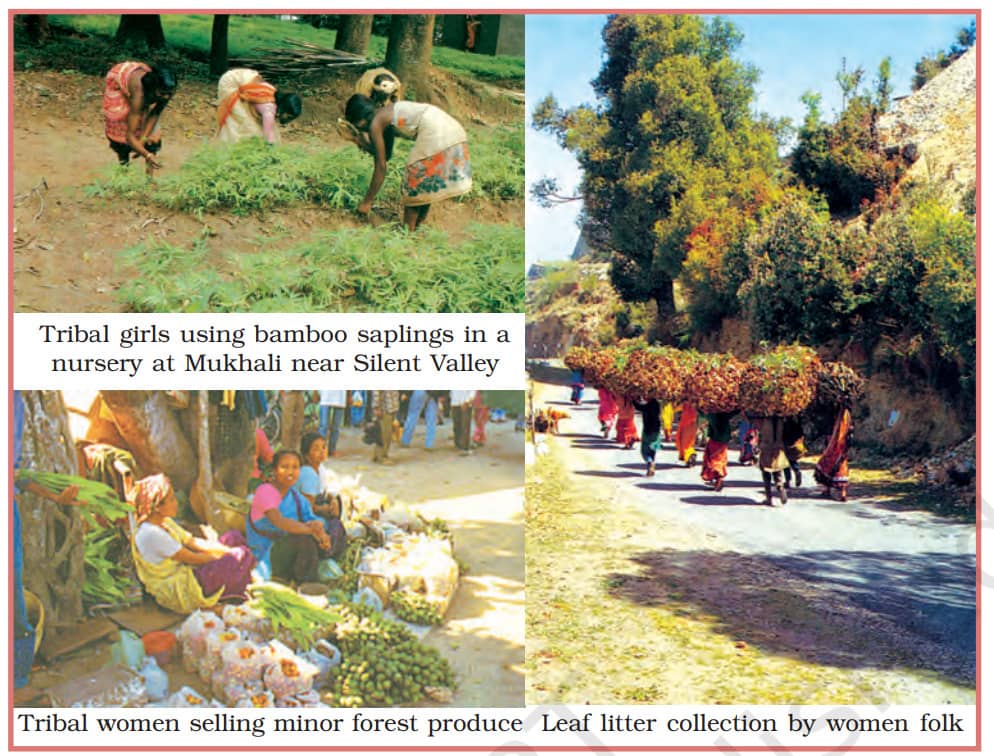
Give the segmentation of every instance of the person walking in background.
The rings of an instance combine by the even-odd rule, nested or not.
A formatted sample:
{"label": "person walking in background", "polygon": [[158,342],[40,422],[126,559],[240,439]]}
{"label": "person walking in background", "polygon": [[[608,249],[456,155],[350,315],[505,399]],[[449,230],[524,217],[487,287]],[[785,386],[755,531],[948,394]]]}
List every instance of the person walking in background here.
{"label": "person walking in background", "polygon": [[473,409],[472,405],[476,391],[472,390],[450,390],[450,408],[453,420],[455,445],[463,456],[471,454],[470,439]]}
{"label": "person walking in background", "polygon": [[656,452],[660,449],[661,415],[661,408],[658,400],[651,398],[647,400],[635,400],[632,405],[642,413],[641,455],[646,463],[646,477],[654,477]]}
{"label": "person walking in background", "polygon": [[678,460],[684,462],[688,468],[693,466],[697,460],[695,445],[697,430],[697,410],[689,401],[683,401],[680,418],[675,439],[676,448],[678,455]]}
{"label": "person walking in background", "polygon": [[747,417],[743,417],[738,426],[738,431],[740,446],[739,465],[752,465],[756,464],[757,458],[759,437],[758,430]]}
{"label": "person walking in background", "polygon": [[425,449],[430,450],[434,448],[438,409],[438,391],[416,390],[412,392],[404,425],[401,445],[406,448],[411,445],[415,428],[423,411],[426,424],[425,443]]}
{"label": "person walking in background", "polygon": [[675,412],[672,402],[667,402],[662,408],[662,426],[663,438],[666,442],[670,442],[672,440],[673,428],[672,429]]}
{"label": "person walking in background", "polygon": [[598,421],[600,422],[601,432],[604,439],[608,439],[618,417],[618,406],[614,395],[607,389],[603,387],[598,387]]}
{"label": "person walking in background", "polygon": [[772,495],[772,486],[776,487],[780,506],[787,503],[787,493],[782,477],[783,471],[789,469],[789,463],[785,451],[783,437],[783,419],[778,417],[766,417],[761,419],[759,430],[759,463],[762,473],[765,496],[765,503],[769,506],[778,506]]}
{"label": "person walking in background", "polygon": [[800,488],[802,484],[802,478],[799,461],[806,451],[803,428],[799,418],[795,417],[789,417],[784,419],[783,437],[786,456],[790,465],[784,475],[786,488],[791,488],[791,471],[795,474],[795,487]]}
{"label": "person walking in background", "polygon": [[571,382],[571,393],[570,400],[574,405],[579,405],[582,401],[584,386],[583,371],[578,369],[572,371],[570,380]]}
{"label": "person walking in background", "polygon": [[852,419],[850,409],[844,406],[839,408],[829,442],[816,465],[814,474],[816,481],[824,487],[823,494],[841,501],[847,501],[849,475],[848,454],[853,432]]}
{"label": "person walking in background", "polygon": [[329,457],[337,457],[337,445],[340,435],[340,431],[345,414],[347,395],[346,390],[321,390],[319,394],[319,432],[326,439]]}
{"label": "person walking in background", "polygon": [[390,446],[393,439],[393,426],[400,403],[400,392],[396,390],[372,391],[372,408],[374,420],[380,427],[379,441],[374,448],[373,462],[383,464],[393,464],[388,458]]}
{"label": "person walking in background", "polygon": [[727,475],[727,451],[731,436],[731,420],[733,413],[712,413],[707,416],[708,420],[707,432],[708,439],[703,458],[701,476],[704,481],[713,486],[716,492],[722,490],[724,479]]}
{"label": "person walking in background", "polygon": [[483,391],[477,391],[473,401],[473,410],[474,428],[472,438],[473,443],[477,446],[483,446],[486,442],[486,427],[490,414],[490,409]]}
{"label": "person walking in background", "polygon": [[105,134],[121,165],[128,165],[132,154],[136,154],[146,161],[146,173],[150,176],[161,166],[156,157],[162,145],[159,121],[161,114],[170,101],[177,87],[177,79],[170,69],[160,66],[154,67],[138,61],[126,61],[113,66],[106,76],[102,107],[105,121]]}
{"label": "person walking in background", "polygon": [[634,417],[636,409],[631,399],[627,396],[620,396],[617,403],[616,439],[625,449],[629,449],[633,448],[635,442],[639,440],[638,432],[634,421]]}

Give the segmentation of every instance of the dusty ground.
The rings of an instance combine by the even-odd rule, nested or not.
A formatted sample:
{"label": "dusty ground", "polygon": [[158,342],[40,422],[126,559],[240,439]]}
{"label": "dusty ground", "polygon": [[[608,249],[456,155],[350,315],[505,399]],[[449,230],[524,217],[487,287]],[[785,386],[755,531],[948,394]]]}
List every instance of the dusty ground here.
{"label": "dusty ground", "polygon": [[[104,139],[101,109],[103,78],[74,73],[19,71],[14,76],[13,160],[14,172],[13,240],[15,310],[26,312],[112,312],[122,310],[113,294],[135,272],[118,267],[114,256],[120,251],[149,239],[165,239],[182,246],[206,235],[210,241],[210,264],[225,270],[222,252],[256,252],[268,244],[285,245],[322,229],[359,226],[360,220],[350,213],[306,207],[282,210],[265,218],[211,215],[201,219],[164,210],[85,196],[83,188],[100,178],[116,159]],[[188,155],[212,135],[216,90],[205,84],[188,81],[162,118],[164,171],[180,166]],[[330,88],[305,98],[305,114],[283,130],[283,139],[336,149],[347,145],[328,124],[341,114],[341,89]],[[472,208],[446,201],[432,208],[429,224],[446,231],[457,241],[466,225],[474,222],[523,223],[523,203],[473,203]],[[466,123],[494,123],[510,114],[472,110],[463,96],[458,103]],[[374,207],[373,224],[397,220],[396,198],[379,197]]]}
{"label": "dusty ground", "polygon": [[[423,447],[423,425],[418,427],[411,449],[392,448],[393,466],[374,465],[371,461],[371,447],[363,446],[357,429],[343,428],[339,446],[340,455],[332,461],[333,468],[347,475],[361,474],[364,485],[405,502],[429,518],[440,517],[448,522],[454,537],[456,558],[467,568],[443,624],[431,630],[424,641],[448,658],[459,682],[451,707],[499,706],[505,708],[524,704],[524,590],[523,433],[514,431],[513,422],[488,425],[487,444],[468,457],[460,456],[451,443],[451,421],[438,429],[435,452],[426,452]],[[37,705],[46,688],[97,670],[110,660],[110,641],[103,640],[88,645],[63,658],[34,669],[31,686],[17,694],[16,702]],[[176,663],[167,666],[172,690],[187,683],[199,690],[203,686]],[[148,618],[159,614],[149,606]]]}

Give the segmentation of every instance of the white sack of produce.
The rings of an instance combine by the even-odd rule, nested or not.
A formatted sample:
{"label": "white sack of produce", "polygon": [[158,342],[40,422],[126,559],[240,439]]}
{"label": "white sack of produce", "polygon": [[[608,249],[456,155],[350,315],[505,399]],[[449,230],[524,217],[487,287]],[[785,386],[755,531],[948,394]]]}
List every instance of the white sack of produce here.
{"label": "white sack of produce", "polygon": [[[224,622],[211,612],[197,610],[190,614],[181,626],[177,635],[184,651],[184,667],[186,667],[187,657],[193,663],[206,654],[206,637],[209,632],[226,629]],[[193,671],[192,668],[186,671]]]}
{"label": "white sack of produce", "polygon": [[457,564],[452,556],[450,542],[446,539],[413,536],[405,540],[401,557],[397,560],[396,571],[399,587],[423,594],[437,607],[440,613],[444,615],[454,594],[458,582],[459,572]]}
{"label": "white sack of produce", "polygon": [[240,700],[234,704],[236,708],[272,708],[275,706],[273,693],[270,691],[265,691]]}
{"label": "white sack of produce", "polygon": [[223,664],[222,653],[226,646],[243,641],[244,637],[240,630],[226,629],[219,632],[212,632],[207,635],[206,646],[206,658],[200,665],[201,670],[207,671],[206,675],[202,674],[202,679],[208,680],[212,678],[215,672],[221,669]]}
{"label": "white sack of produce", "polygon": [[227,679],[235,680],[243,683],[255,680],[261,680],[264,668],[273,662],[272,655],[265,646],[260,646],[245,638],[237,642],[229,644],[223,648],[221,653],[223,665],[222,670]]}
{"label": "white sack of produce", "polygon": [[272,636],[272,624],[261,612],[245,603],[239,605],[231,604],[225,605],[222,611],[222,618],[228,627],[241,630],[247,635],[263,637]]}
{"label": "white sack of produce", "polygon": [[168,708],[200,708],[217,707],[222,706],[219,702],[213,701],[208,701],[207,698],[188,686],[184,686],[166,700]]}

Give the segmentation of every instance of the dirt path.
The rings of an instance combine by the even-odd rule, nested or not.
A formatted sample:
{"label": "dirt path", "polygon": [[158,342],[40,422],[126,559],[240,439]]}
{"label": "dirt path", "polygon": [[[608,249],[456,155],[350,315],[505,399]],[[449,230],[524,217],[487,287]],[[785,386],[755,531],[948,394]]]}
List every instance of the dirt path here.
{"label": "dirt path", "polygon": [[[655,478],[646,480],[638,451],[623,451],[599,437],[595,403],[585,403],[560,424],[561,435],[544,441],[550,453],[539,459],[530,478],[528,564],[529,702],[776,703],[973,702],[972,543],[959,526],[922,515],[890,512],[871,500],[839,505],[799,496],[782,509],[764,507],[755,469],[731,467],[727,491],[717,495],[703,487],[698,471],[673,464],[673,445],[663,445]],[[609,643],[597,656],[608,660],[595,678],[578,674],[571,661],[576,633],[585,633],[588,644]],[[568,390],[561,386],[535,385],[536,405],[564,403]],[[550,488],[531,509],[535,474],[540,485]],[[542,497],[553,502],[543,512]]]}

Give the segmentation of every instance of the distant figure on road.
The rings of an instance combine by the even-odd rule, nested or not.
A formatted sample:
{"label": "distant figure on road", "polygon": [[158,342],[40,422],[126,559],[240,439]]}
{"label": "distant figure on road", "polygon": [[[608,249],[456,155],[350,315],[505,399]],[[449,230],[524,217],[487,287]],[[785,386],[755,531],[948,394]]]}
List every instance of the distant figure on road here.
{"label": "distant figure on road", "polygon": [[573,370],[571,374],[571,391],[570,400],[573,404],[578,405],[582,402],[582,396],[584,388],[583,370]]}

